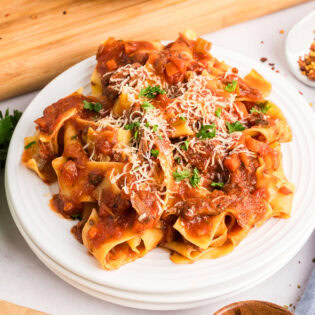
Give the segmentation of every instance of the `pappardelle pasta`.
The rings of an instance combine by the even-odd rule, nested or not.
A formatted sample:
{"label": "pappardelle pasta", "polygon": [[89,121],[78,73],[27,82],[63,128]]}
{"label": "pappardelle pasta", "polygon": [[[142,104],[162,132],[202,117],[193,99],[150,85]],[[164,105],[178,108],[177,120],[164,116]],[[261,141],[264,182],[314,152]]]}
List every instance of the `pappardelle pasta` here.
{"label": "pappardelle pasta", "polygon": [[77,239],[88,249],[105,269],[115,269],[144,255],[157,246],[169,249],[171,260],[176,263],[190,263],[200,259],[220,257],[232,251],[254,226],[259,226],[271,217],[288,218],[291,210],[294,187],[286,178],[283,171],[280,143],[291,141],[291,131],[280,109],[270,101],[265,99],[271,91],[271,84],[254,70],[241,79],[238,69],[218,60],[210,54],[211,44],[190,30],[179,35],[178,39],[165,46],[158,42],[117,40],[110,38],[99,47],[97,54],[97,64],[91,78],[92,95],[86,97],[80,90],[47,107],[40,118],[36,119],[36,134],[26,138],[22,162],[48,184],[58,181],[59,193],[52,198],[51,205],[65,217],[80,220],[72,230]]}

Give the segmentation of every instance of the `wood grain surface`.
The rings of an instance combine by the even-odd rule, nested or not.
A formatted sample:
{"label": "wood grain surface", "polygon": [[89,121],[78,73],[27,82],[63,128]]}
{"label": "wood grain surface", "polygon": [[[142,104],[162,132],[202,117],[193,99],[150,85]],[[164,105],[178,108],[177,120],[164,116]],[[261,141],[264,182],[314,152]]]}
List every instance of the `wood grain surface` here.
{"label": "wood grain surface", "polygon": [[307,1],[307,0],[169,0],[154,0],[150,1],[140,0],[95,0],[89,1],[73,0],[0,0],[0,99],[4,99],[42,87],[58,74],[79,61],[94,54],[99,44],[109,36],[125,39],[173,39],[177,36],[178,32],[191,27],[200,34],[205,33],[260,16]]}

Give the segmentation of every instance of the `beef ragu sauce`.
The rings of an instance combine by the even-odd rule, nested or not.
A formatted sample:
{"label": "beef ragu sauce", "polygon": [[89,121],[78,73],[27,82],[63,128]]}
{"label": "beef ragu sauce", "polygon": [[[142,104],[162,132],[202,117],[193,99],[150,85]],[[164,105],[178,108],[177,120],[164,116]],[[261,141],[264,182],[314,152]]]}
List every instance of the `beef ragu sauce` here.
{"label": "beef ragu sauce", "polygon": [[[96,71],[92,76],[99,75],[100,81],[95,79],[93,93],[100,98],[75,93],[58,101],[45,109],[42,117],[36,120],[37,128],[45,141],[52,136],[54,143],[49,145],[38,138],[38,143],[24,152],[23,161],[35,158],[42,171],[57,157],[64,157],[54,162],[58,175],[60,192],[52,198],[51,206],[66,218],[81,217],[77,225],[71,231],[81,243],[83,226],[88,227],[85,237],[90,251],[112,240],[120,239],[126,231],[140,235],[144,231],[151,228],[159,228],[164,232],[160,244],[178,242],[197,251],[203,250],[191,243],[173,227],[178,218],[186,232],[196,238],[209,235],[213,232],[213,217],[225,213],[225,218],[214,234],[214,239],[225,235],[224,231],[247,230],[265,219],[270,197],[266,188],[258,188],[256,173],[263,157],[264,172],[270,174],[278,169],[280,158],[278,149],[268,143],[264,132],[249,133],[245,130],[252,127],[275,128],[275,139],[279,120],[268,113],[268,106],[261,92],[239,76],[238,70],[218,61],[209,52],[211,44],[200,38],[193,40],[181,34],[176,41],[165,46],[153,42],[116,40],[110,37],[98,50]],[[113,260],[123,255],[136,256],[128,244],[123,242],[111,250],[106,259]],[[284,184],[277,191],[284,195],[293,194]],[[92,219],[91,212],[96,209],[98,219]],[[221,246],[225,240],[223,236],[214,246]],[[110,170],[108,162],[117,162]],[[56,146],[56,130],[59,138]]]}

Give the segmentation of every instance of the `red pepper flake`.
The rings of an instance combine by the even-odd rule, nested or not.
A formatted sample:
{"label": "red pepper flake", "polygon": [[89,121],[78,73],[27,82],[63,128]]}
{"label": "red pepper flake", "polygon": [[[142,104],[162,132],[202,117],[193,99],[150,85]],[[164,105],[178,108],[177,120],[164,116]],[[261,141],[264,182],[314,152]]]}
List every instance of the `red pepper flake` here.
{"label": "red pepper flake", "polygon": [[270,69],[275,70],[275,67],[274,66]]}
{"label": "red pepper flake", "polygon": [[280,71],[278,70],[275,71],[276,73],[280,73]]}
{"label": "red pepper flake", "polygon": [[233,66],[232,71],[233,73],[237,74],[238,73],[238,69],[234,67]]}
{"label": "red pepper flake", "polygon": [[269,63],[269,66],[274,66],[276,64],[272,63]]}
{"label": "red pepper flake", "polygon": [[262,44],[264,44],[264,41],[259,42]]}
{"label": "red pepper flake", "polygon": [[3,16],[6,17],[7,17],[11,14],[7,13]]}
{"label": "red pepper flake", "polygon": [[260,60],[262,62],[266,62],[267,60],[267,58],[265,57],[261,57]]}
{"label": "red pepper flake", "polygon": [[285,31],[282,29],[280,30],[280,34],[284,34]]}
{"label": "red pepper flake", "polygon": [[300,91],[297,91],[302,95],[304,94]]}

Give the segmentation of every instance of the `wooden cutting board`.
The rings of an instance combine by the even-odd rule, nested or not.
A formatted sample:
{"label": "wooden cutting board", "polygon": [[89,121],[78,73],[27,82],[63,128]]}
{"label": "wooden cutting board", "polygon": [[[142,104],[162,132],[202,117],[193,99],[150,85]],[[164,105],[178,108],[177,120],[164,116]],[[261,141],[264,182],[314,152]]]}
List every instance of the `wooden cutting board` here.
{"label": "wooden cutting board", "polygon": [[174,39],[178,32],[191,27],[200,34],[205,33],[260,16],[307,1],[307,0],[170,0],[154,0],[150,1],[140,0],[95,0],[91,1],[73,0],[0,0],[0,99],[4,99],[42,87],[58,74],[79,61],[94,54],[99,44],[109,36],[125,39]]}

